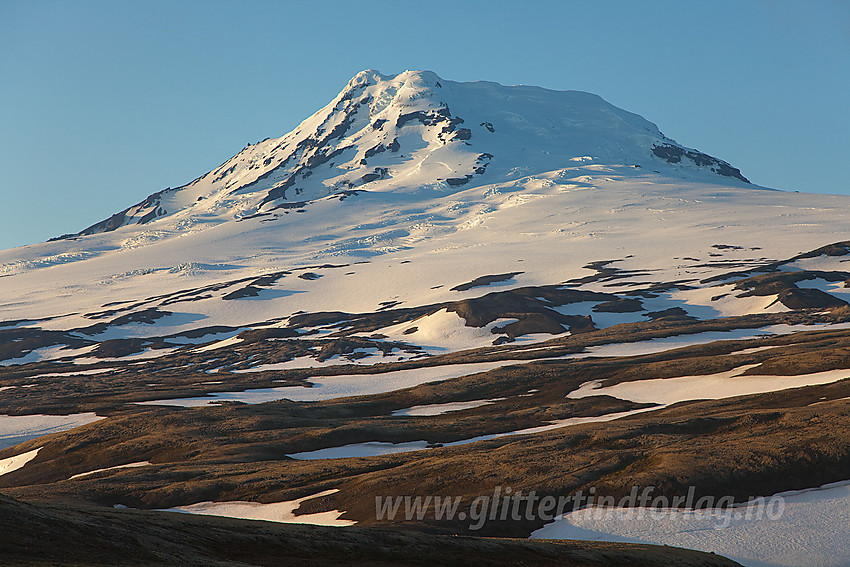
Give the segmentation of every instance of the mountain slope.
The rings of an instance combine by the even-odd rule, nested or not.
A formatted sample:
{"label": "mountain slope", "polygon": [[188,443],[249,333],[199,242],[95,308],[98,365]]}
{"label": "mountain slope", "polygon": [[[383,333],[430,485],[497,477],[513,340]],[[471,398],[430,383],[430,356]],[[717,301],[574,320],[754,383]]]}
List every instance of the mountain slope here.
{"label": "mountain slope", "polygon": [[[752,185],[733,166],[665,138],[652,123],[585,93],[445,81],[430,72],[406,72],[391,78],[369,71],[358,74],[332,102],[284,137],[251,146],[188,185],[163,191],[73,236],[0,252],[0,485],[12,495],[152,508],[280,505],[315,494],[304,513],[364,524],[381,523],[373,504],[377,496],[445,493],[472,498],[503,485],[558,496],[599,485],[619,497],[631,484],[652,485],[671,497],[695,487],[699,495],[744,498],[845,480],[850,445],[843,402],[848,394],[850,323],[848,197],[779,192]],[[487,535],[527,536],[546,522],[541,517],[487,524]],[[470,531],[469,522],[425,518],[404,525],[447,533]]]}
{"label": "mountain slope", "polygon": [[[183,187],[156,192],[139,204],[67,238],[0,253],[0,289],[10,300],[5,315],[10,319],[37,319],[69,314],[42,327],[54,331],[86,328],[107,309],[88,301],[92,290],[107,305],[213,286],[225,292],[202,297],[196,293],[183,316],[163,316],[155,324],[136,314],[103,338],[138,338],[219,326],[240,327],[289,316],[298,311],[369,311],[389,305],[429,305],[475,296],[475,291],[450,291],[454,286],[487,275],[518,272],[516,282],[525,285],[549,285],[588,274],[583,267],[602,260],[618,260],[622,270],[655,271],[658,281],[677,279],[682,270],[714,276],[725,267],[718,262],[693,270],[683,258],[701,257],[759,265],[844,238],[843,198],[768,192],[750,186],[730,164],[680,146],[663,136],[653,124],[587,93],[445,81],[430,72],[406,72],[391,78],[368,70],[355,76],[334,100],[286,136],[250,146],[214,170]],[[369,262],[317,281],[288,281],[285,290],[240,292],[264,301],[232,310],[233,282],[316,266],[337,265]],[[776,235],[750,228],[790,224],[795,230]],[[764,250],[758,258],[741,253],[748,248]],[[393,278],[382,277],[394,265]]]}
{"label": "mountain slope", "polygon": [[[618,269],[622,292],[634,286],[674,282],[693,287],[734,267],[759,267],[845,238],[845,198],[766,191],[751,185],[732,166],[669,140],[651,123],[587,93],[446,81],[429,72],[406,72],[391,78],[368,70],[355,76],[335,99],[286,136],[250,146],[214,170],[183,187],[165,190],[73,236],[0,253],[0,290],[8,300],[3,310],[7,320],[36,321],[14,336],[29,348],[8,348],[6,364],[59,358],[81,352],[133,354],[235,334],[247,328],[283,324],[300,312],[366,313],[404,307],[426,318],[412,331],[391,317],[382,331],[413,354],[491,344],[493,331],[510,340],[542,330],[548,335],[629,320],[646,320],[646,316],[610,316],[590,312],[590,303],[556,313],[527,305],[472,320],[455,304],[482,295],[483,286],[457,287],[502,273],[514,276],[487,285],[548,286],[589,277],[603,261]],[[694,303],[691,312],[744,315],[767,307],[737,300],[717,310],[712,290],[645,304],[642,314]],[[578,287],[591,292],[619,290],[590,281]]]}

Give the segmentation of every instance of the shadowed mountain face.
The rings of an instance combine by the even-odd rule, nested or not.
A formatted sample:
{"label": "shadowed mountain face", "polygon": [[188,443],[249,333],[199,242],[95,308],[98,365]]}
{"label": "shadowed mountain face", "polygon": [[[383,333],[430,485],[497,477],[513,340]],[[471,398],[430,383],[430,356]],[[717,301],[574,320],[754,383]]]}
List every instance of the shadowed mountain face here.
{"label": "shadowed mountain face", "polygon": [[[2,500],[6,523],[19,513],[53,535],[56,550],[69,546],[61,531],[80,522],[82,505],[98,527],[80,529],[92,543],[66,561],[86,563],[89,551],[116,558],[125,544],[166,563],[182,550],[201,561],[274,563],[281,553],[308,564],[318,554],[341,561],[342,549],[355,549],[372,564],[416,564],[410,546],[423,558],[470,554],[485,564],[598,564],[597,553],[652,566],[657,553],[690,564],[678,551],[593,544],[560,545],[445,537],[452,534],[526,538],[534,533],[585,534],[711,550],[763,565],[783,565],[784,558],[846,553],[816,534],[847,532],[810,500],[791,503],[811,531],[795,549],[767,545],[782,540],[782,522],[748,532],[744,523],[721,533],[693,526],[659,524],[657,533],[538,515],[490,518],[474,528],[467,517],[438,515],[434,496],[473,499],[504,489],[550,499],[592,490],[622,499],[633,486],[653,487],[657,496],[743,500],[847,480],[850,446],[845,401],[850,394],[850,241],[847,197],[777,192],[753,186],[733,166],[667,139],[653,124],[586,93],[446,81],[427,71],[388,76],[367,70],[355,76],[334,100],[287,135],[253,145],[188,185],[160,192],[88,229],[50,242],[0,252],[0,490],[17,499],[53,502],[43,508]],[[264,526],[258,550],[235,555],[228,546],[201,544],[198,533],[209,528],[236,547],[256,525],[151,512],[168,509],[353,527]],[[429,498],[419,514],[389,518],[375,503],[385,497]],[[129,538],[132,531],[146,534],[151,544]],[[116,504],[150,511],[112,510]]]}

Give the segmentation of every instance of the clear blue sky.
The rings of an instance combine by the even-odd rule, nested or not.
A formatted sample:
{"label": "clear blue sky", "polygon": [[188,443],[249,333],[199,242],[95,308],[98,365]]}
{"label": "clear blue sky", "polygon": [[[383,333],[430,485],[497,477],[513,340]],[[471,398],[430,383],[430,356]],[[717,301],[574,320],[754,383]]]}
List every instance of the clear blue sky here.
{"label": "clear blue sky", "polygon": [[664,133],[682,143],[731,162],[755,183],[780,189],[850,194],[846,171],[850,162],[850,3],[843,0],[798,1],[510,1],[253,1],[79,1],[0,0],[0,250],[84,228],[167,186],[179,186],[217,166],[250,142],[282,135],[331,99],[355,73],[368,67],[392,74],[408,69],[429,69],[452,81],[481,80],[590,91],[657,124]]}

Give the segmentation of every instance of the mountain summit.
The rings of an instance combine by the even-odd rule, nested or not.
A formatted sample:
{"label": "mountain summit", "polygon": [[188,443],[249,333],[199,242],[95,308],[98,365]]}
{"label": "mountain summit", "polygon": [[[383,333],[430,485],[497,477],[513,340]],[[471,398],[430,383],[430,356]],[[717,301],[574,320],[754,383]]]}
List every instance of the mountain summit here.
{"label": "mountain summit", "polygon": [[369,70],[358,73],[330,103],[281,138],[266,140],[246,148],[214,170],[181,187],[157,192],[131,207],[72,236],[81,236],[110,231],[130,224],[145,225],[165,216],[233,220],[278,210],[300,208],[299,203],[336,196],[343,197],[354,191],[387,192],[450,191],[471,186],[501,182],[558,169],[565,164],[580,161],[655,169],[675,167],[678,175],[692,176],[707,173],[747,182],[738,169],[721,160],[682,146],[662,134],[655,125],[641,117],[611,105],[598,96],[580,91],[554,91],[530,86],[504,86],[490,82],[462,83],[444,80],[431,71],[406,71],[392,77]]}

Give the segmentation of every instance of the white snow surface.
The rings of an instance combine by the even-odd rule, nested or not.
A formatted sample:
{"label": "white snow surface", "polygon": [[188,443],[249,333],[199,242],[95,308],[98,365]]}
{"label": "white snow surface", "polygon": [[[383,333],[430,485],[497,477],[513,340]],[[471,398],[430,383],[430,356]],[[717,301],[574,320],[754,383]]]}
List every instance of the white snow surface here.
{"label": "white snow surface", "polygon": [[119,470],[121,469],[142,467],[151,465],[150,461],[140,461],[138,462],[128,463],[126,464],[103,468],[76,474],[68,478],[68,480],[72,480],[85,477],[107,471]]}
{"label": "white snow surface", "polygon": [[80,375],[94,375],[114,371],[116,368],[96,368],[98,369],[82,370],[69,372],[38,374],[40,375],[31,376],[30,379],[44,378],[49,377],[60,377]]}
{"label": "white snow surface", "polygon": [[583,384],[576,390],[569,393],[567,397],[576,399],[592,396],[607,395],[621,399],[644,403],[655,403],[667,405],[683,401],[706,399],[718,399],[771,392],[814,385],[833,383],[850,377],[850,369],[840,369],[801,375],[782,376],[772,375],[742,375],[749,370],[757,367],[761,364],[742,365],[732,370],[713,374],[622,382],[614,385],[602,387],[600,381],[590,381]]}
{"label": "white snow surface", "polygon": [[[466,325],[465,320],[456,313],[441,309],[435,313],[421,317],[415,320],[375,331],[386,336],[393,340],[406,341],[422,347],[427,353],[436,354],[452,350],[463,350],[491,346],[498,336],[492,332],[492,328],[516,321],[516,319],[498,319],[482,327],[470,327]],[[404,332],[416,328],[414,332]]]}
{"label": "white snow surface", "polygon": [[[681,547],[716,553],[734,559],[746,567],[840,567],[850,565],[850,480],[805,490],[785,492],[766,498],[767,502],[778,495],[785,502],[780,514],[768,514],[768,509],[759,517],[758,508],[745,505],[733,509],[731,517],[728,510],[665,510],[661,513],[639,508],[631,511],[633,515],[612,513],[607,509],[589,508],[569,513],[532,533],[533,539],[563,539],[644,543]],[[777,499],[776,511],[780,510]]]}
{"label": "white snow surface", "polygon": [[245,501],[215,502],[202,502],[190,505],[170,508],[162,510],[167,511],[206,515],[222,516],[226,517],[287,523],[309,524],[341,527],[355,525],[355,521],[339,519],[344,512],[333,510],[311,514],[296,515],[295,512],[304,501],[325,496],[336,493],[339,489],[332,489],[291,501],[265,504]]}
{"label": "white snow surface", "polygon": [[[808,331],[840,330],[850,328],[850,323],[790,325],[783,324],[766,326],[752,329],[737,329],[726,331],[711,331],[638,341],[618,343],[611,343],[587,347],[583,352],[546,359],[551,360],[596,357],[618,357],[637,356],[660,353],[675,349],[705,344],[717,341],[732,340],[747,340]],[[742,354],[775,347],[756,347],[732,352],[728,354]]]}
{"label": "white snow surface", "polygon": [[20,416],[0,415],[0,450],[31,439],[54,433],[65,431],[103,419],[92,412],[66,415],[45,415],[41,414]]}
{"label": "white snow surface", "polygon": [[506,399],[504,398],[487,399],[420,405],[392,411],[392,416],[432,416],[441,415],[450,412],[461,411],[475,408],[494,403],[498,401]]}
{"label": "white snow surface", "polygon": [[42,447],[17,455],[3,459],[0,459],[0,476],[10,473],[21,468],[35,458]]}
{"label": "white snow surface", "polygon": [[166,405],[186,407],[197,407],[220,401],[236,401],[250,404],[261,403],[284,399],[303,402],[328,400],[347,397],[379,394],[416,386],[424,383],[441,381],[474,374],[510,364],[511,360],[494,362],[472,363],[399,370],[373,374],[357,374],[310,378],[312,387],[290,386],[273,388],[251,389],[239,392],[216,392],[204,397],[180,398],[138,402],[147,405]]}

